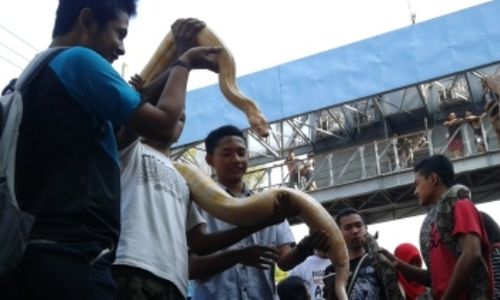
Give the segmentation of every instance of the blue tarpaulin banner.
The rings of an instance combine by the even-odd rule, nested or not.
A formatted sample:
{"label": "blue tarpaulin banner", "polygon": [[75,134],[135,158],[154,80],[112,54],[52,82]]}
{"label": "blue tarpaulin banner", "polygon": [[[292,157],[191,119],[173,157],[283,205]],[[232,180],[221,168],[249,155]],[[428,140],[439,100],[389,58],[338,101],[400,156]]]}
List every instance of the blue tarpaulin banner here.
{"label": "blue tarpaulin banner", "polygon": [[[349,101],[366,97],[477,67],[500,61],[500,28],[498,20],[500,15],[500,1],[493,1],[484,4],[347,45],[237,78],[237,82],[243,93],[256,101],[270,122],[276,121]],[[232,124],[241,128],[249,128],[245,115],[229,104],[222,95],[217,85],[193,90],[188,93],[186,106],[187,118],[186,126],[177,146],[203,140],[210,130],[222,125]]]}

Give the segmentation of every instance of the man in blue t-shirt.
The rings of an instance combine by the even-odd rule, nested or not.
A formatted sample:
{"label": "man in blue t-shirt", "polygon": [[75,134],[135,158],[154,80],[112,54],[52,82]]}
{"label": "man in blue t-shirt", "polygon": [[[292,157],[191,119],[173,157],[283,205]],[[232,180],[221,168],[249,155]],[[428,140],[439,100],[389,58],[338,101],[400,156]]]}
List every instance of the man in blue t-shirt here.
{"label": "man in blue t-shirt", "polygon": [[132,133],[160,142],[169,140],[173,134],[184,107],[189,70],[195,68],[216,69],[215,56],[221,50],[216,47],[193,47],[197,33],[206,25],[195,19],[180,20],[172,26],[176,42],[179,59],[140,95],[123,80],[110,64],[125,52],[123,43],[128,31],[129,18],[136,13],[136,0],[59,0],[51,47],[67,47],[50,61],[23,96],[24,109],[17,150],[16,169],[16,192],[21,209],[35,215],[36,219],[24,257],[16,272],[2,290],[2,299],[114,299],[115,286],[110,273],[110,263],[120,230],[120,174],[117,150],[120,145],[126,145]]}

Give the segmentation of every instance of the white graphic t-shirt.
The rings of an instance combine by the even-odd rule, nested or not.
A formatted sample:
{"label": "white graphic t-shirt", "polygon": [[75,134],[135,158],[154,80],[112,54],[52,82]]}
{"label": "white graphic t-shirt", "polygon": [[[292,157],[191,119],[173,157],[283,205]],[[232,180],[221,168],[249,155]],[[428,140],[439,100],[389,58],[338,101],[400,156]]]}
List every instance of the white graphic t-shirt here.
{"label": "white graphic t-shirt", "polygon": [[331,263],[330,259],[320,257],[316,255],[311,255],[303,262],[297,266],[290,272],[289,276],[297,276],[301,278],[307,282],[310,290],[311,300],[324,300],[323,289],[324,285],[323,278],[325,270]]}
{"label": "white graphic t-shirt", "polygon": [[188,277],[188,257],[186,231],[205,221],[196,209],[192,209],[187,184],[166,155],[141,142],[137,141],[121,151],[121,181],[122,191],[121,214],[121,231],[116,256],[115,264],[131,266],[148,271],[161,278],[172,282],[186,298]]}

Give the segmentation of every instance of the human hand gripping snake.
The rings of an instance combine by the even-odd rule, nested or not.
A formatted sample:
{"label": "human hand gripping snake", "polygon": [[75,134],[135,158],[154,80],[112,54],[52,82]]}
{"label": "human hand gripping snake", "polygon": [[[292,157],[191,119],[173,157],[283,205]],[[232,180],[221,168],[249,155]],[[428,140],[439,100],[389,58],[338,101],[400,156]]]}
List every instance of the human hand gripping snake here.
{"label": "human hand gripping snake", "polygon": [[[347,295],[345,289],[349,274],[349,260],[346,246],[341,232],[331,216],[315,199],[305,192],[287,188],[271,189],[236,201],[213,181],[210,177],[194,166],[177,162],[173,162],[176,168],[186,180],[190,189],[192,199],[201,207],[209,213],[217,218],[238,226],[246,226],[256,224],[274,215],[279,196],[285,194],[289,200],[290,212],[297,215],[313,230],[323,230],[328,234],[331,245],[328,254],[336,269],[335,292],[339,300],[347,300]],[[269,134],[267,121],[254,101],[242,94],[236,84],[235,63],[232,55],[220,40],[209,28],[205,27],[198,35],[199,46],[221,46],[224,50],[219,57],[219,86],[224,96],[235,106],[246,114],[252,129],[263,138]],[[146,83],[154,79],[173,62],[176,57],[174,37],[170,31],[163,40],[143,70],[140,75]]]}

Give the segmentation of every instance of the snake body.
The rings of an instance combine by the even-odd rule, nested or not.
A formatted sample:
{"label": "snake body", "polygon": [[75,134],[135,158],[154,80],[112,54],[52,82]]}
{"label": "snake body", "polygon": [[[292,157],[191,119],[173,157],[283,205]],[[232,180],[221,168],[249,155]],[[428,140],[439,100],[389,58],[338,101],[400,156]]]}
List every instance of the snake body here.
{"label": "snake body", "polygon": [[[200,46],[221,46],[223,50],[219,57],[219,87],[224,96],[235,106],[240,110],[245,113],[252,129],[259,137],[266,137],[269,135],[268,124],[267,120],[255,102],[243,94],[239,89],[236,83],[236,69],[233,56],[229,50],[217,36],[209,29],[205,27],[198,35],[198,42]],[[157,77],[172,63],[176,57],[175,39],[170,31],[164,38],[140,75],[146,83]]]}
{"label": "snake body", "polygon": [[298,212],[299,217],[313,230],[323,230],[329,235],[330,241],[329,257],[335,265],[337,275],[335,286],[337,298],[347,300],[345,292],[345,284],[348,278],[349,268],[349,260],[345,243],[341,232],[331,216],[316,200],[306,193],[299,190],[284,188],[267,190],[249,197],[234,199],[209,177],[194,166],[178,162],[174,162],[175,167],[185,179],[191,192],[192,199],[201,207],[209,213],[217,218],[238,226],[245,226],[252,225],[272,216],[274,212],[279,193],[286,193],[290,202],[290,212]]}
{"label": "snake body", "polygon": [[[297,190],[285,188],[271,189],[247,198],[235,200],[221,188],[208,176],[196,167],[176,162],[175,166],[188,183],[192,198],[198,205],[217,218],[239,226],[251,225],[270,217],[275,213],[276,202],[280,193],[287,193],[290,203],[290,211],[296,213],[312,230],[324,230],[329,236],[331,246],[328,255],[334,264],[337,273],[335,287],[337,298],[341,300],[347,300],[346,285],[349,274],[349,260],[346,246],[342,234],[331,216],[316,200],[306,193]],[[240,92],[235,82],[235,65],[233,57],[229,51],[210,29],[204,28],[198,35],[199,46],[221,46],[224,50],[219,57],[219,87],[226,98],[235,106],[246,114],[252,129],[261,137],[269,135],[267,121],[255,103]],[[176,50],[173,36],[170,31],[163,40],[140,75],[147,83],[155,78],[172,63],[176,56]]]}

